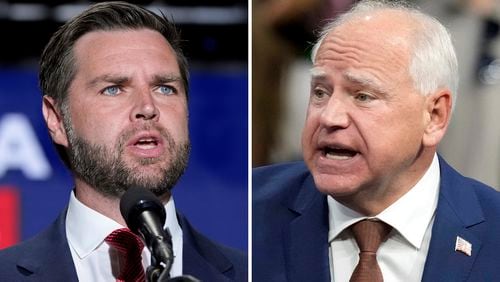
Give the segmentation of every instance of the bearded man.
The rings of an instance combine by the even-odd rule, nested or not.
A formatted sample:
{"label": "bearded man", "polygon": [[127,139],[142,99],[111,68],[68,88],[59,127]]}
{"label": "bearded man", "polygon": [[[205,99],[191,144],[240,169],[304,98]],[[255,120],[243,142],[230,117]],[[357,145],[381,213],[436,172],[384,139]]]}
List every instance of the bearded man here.
{"label": "bearded man", "polygon": [[[215,244],[194,230],[182,215],[177,214],[171,191],[187,166],[190,145],[188,133],[188,72],[186,60],[179,46],[180,39],[175,26],[166,19],[138,6],[123,2],[109,2],[94,5],[62,26],[51,38],[42,55],[40,66],[40,82],[43,93],[43,113],[50,135],[62,158],[73,174],[75,185],[67,207],[52,226],[32,239],[0,253],[0,277],[6,281],[140,281],[145,279],[144,268],[149,265],[151,254],[147,248],[139,247],[136,267],[130,265],[129,258],[121,257],[111,238],[116,238],[119,230],[126,233],[126,223],[120,212],[120,198],[131,186],[151,191],[160,199],[165,208],[167,219],[164,227],[171,233],[174,259],[170,272],[172,277],[188,274],[205,281],[247,281],[246,256],[238,251]],[[130,243],[125,248],[133,248]]]}

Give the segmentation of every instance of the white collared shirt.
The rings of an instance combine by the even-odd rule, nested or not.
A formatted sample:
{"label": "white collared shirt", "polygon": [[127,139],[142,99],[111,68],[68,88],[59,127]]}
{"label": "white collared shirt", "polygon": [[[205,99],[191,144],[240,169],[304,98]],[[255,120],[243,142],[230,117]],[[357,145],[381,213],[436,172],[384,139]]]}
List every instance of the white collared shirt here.
{"label": "white collared shirt", "polygon": [[[409,282],[414,281],[421,281],[423,271],[431,237],[431,232],[439,193],[440,171],[437,155],[435,155],[431,165],[427,171],[417,184],[399,199],[379,214],[370,218],[376,218],[394,227],[386,241],[382,243],[377,253],[377,260],[386,282],[399,281]],[[328,195],[329,219],[329,242],[330,268],[332,281],[339,282],[348,281],[359,259],[359,249],[353,235],[347,228],[352,224],[368,217],[362,215],[344,206]]]}
{"label": "white collared shirt", "polygon": [[[66,219],[66,234],[79,281],[116,281],[116,277],[112,275],[111,259],[109,249],[109,245],[103,241],[112,231],[124,227],[113,220],[86,206],[78,200],[72,191],[70,198]],[[170,273],[172,277],[182,275],[182,231],[176,217],[175,206],[172,196],[170,199],[165,206],[167,216],[165,226],[170,232],[172,237],[174,260]],[[145,270],[151,263],[151,252],[145,247],[142,253],[142,260]]]}

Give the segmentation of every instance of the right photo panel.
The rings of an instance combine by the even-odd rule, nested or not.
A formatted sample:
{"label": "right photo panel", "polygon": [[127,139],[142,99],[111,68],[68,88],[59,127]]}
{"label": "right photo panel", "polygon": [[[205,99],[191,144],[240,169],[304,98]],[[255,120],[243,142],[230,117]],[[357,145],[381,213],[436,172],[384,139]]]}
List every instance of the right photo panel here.
{"label": "right photo panel", "polygon": [[252,0],[252,148],[252,281],[495,281],[500,279],[500,270],[497,266],[500,250],[500,192],[500,127],[498,111],[500,100],[500,4],[495,0],[443,1],[418,0],[412,1],[354,0],[298,0],[292,1]]}

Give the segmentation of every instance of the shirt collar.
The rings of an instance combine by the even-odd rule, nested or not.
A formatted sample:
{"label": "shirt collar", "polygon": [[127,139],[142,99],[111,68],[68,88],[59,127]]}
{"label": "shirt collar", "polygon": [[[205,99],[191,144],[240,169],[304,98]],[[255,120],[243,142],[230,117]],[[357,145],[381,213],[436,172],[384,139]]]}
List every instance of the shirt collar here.
{"label": "shirt collar", "polygon": [[[415,186],[395,202],[379,214],[373,217],[385,222],[390,225],[395,229],[411,244],[416,248],[420,248],[427,228],[433,217],[437,204],[439,190],[440,176],[440,169],[437,154],[435,154],[432,162],[429,168]],[[354,223],[367,218],[369,218],[342,205],[332,197],[328,195],[329,219],[329,242],[335,239],[341,232]]]}
{"label": "shirt collar", "polygon": [[[75,197],[74,191],[72,191],[70,197],[66,219],[66,230],[68,242],[74,249],[76,253],[80,258],[84,258],[90,254],[100,246],[104,240],[111,232],[124,226],[86,206]],[[164,228],[168,228],[174,241],[176,241],[182,238],[182,231],[177,219],[175,205],[173,197],[172,196],[164,207],[167,215]]]}

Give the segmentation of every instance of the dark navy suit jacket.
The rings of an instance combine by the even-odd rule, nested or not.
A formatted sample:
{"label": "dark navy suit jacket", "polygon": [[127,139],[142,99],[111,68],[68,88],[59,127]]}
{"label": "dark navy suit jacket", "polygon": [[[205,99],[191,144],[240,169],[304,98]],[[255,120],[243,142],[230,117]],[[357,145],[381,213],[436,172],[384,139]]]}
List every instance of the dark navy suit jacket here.
{"label": "dark navy suit jacket", "polygon": [[[253,175],[253,239],[252,243],[253,281],[257,282],[282,281],[330,281],[328,246],[328,209],[326,197],[315,188],[312,176],[303,162],[269,166],[255,169]],[[441,180],[439,197],[430,245],[423,273],[422,281],[500,281],[500,193],[489,187],[474,180],[462,176],[440,158]],[[471,257],[455,250],[455,243],[458,235],[472,244],[472,252]]]}
{"label": "dark navy suit jacket", "polygon": [[[16,246],[0,251],[0,281],[35,281],[60,282],[78,281],[77,276],[66,237],[65,224],[66,212],[63,212],[53,224],[47,229],[33,238]],[[183,273],[191,275],[203,281],[247,281],[247,256],[241,252],[214,243],[196,231],[183,216],[178,215],[179,222],[183,231]]]}

